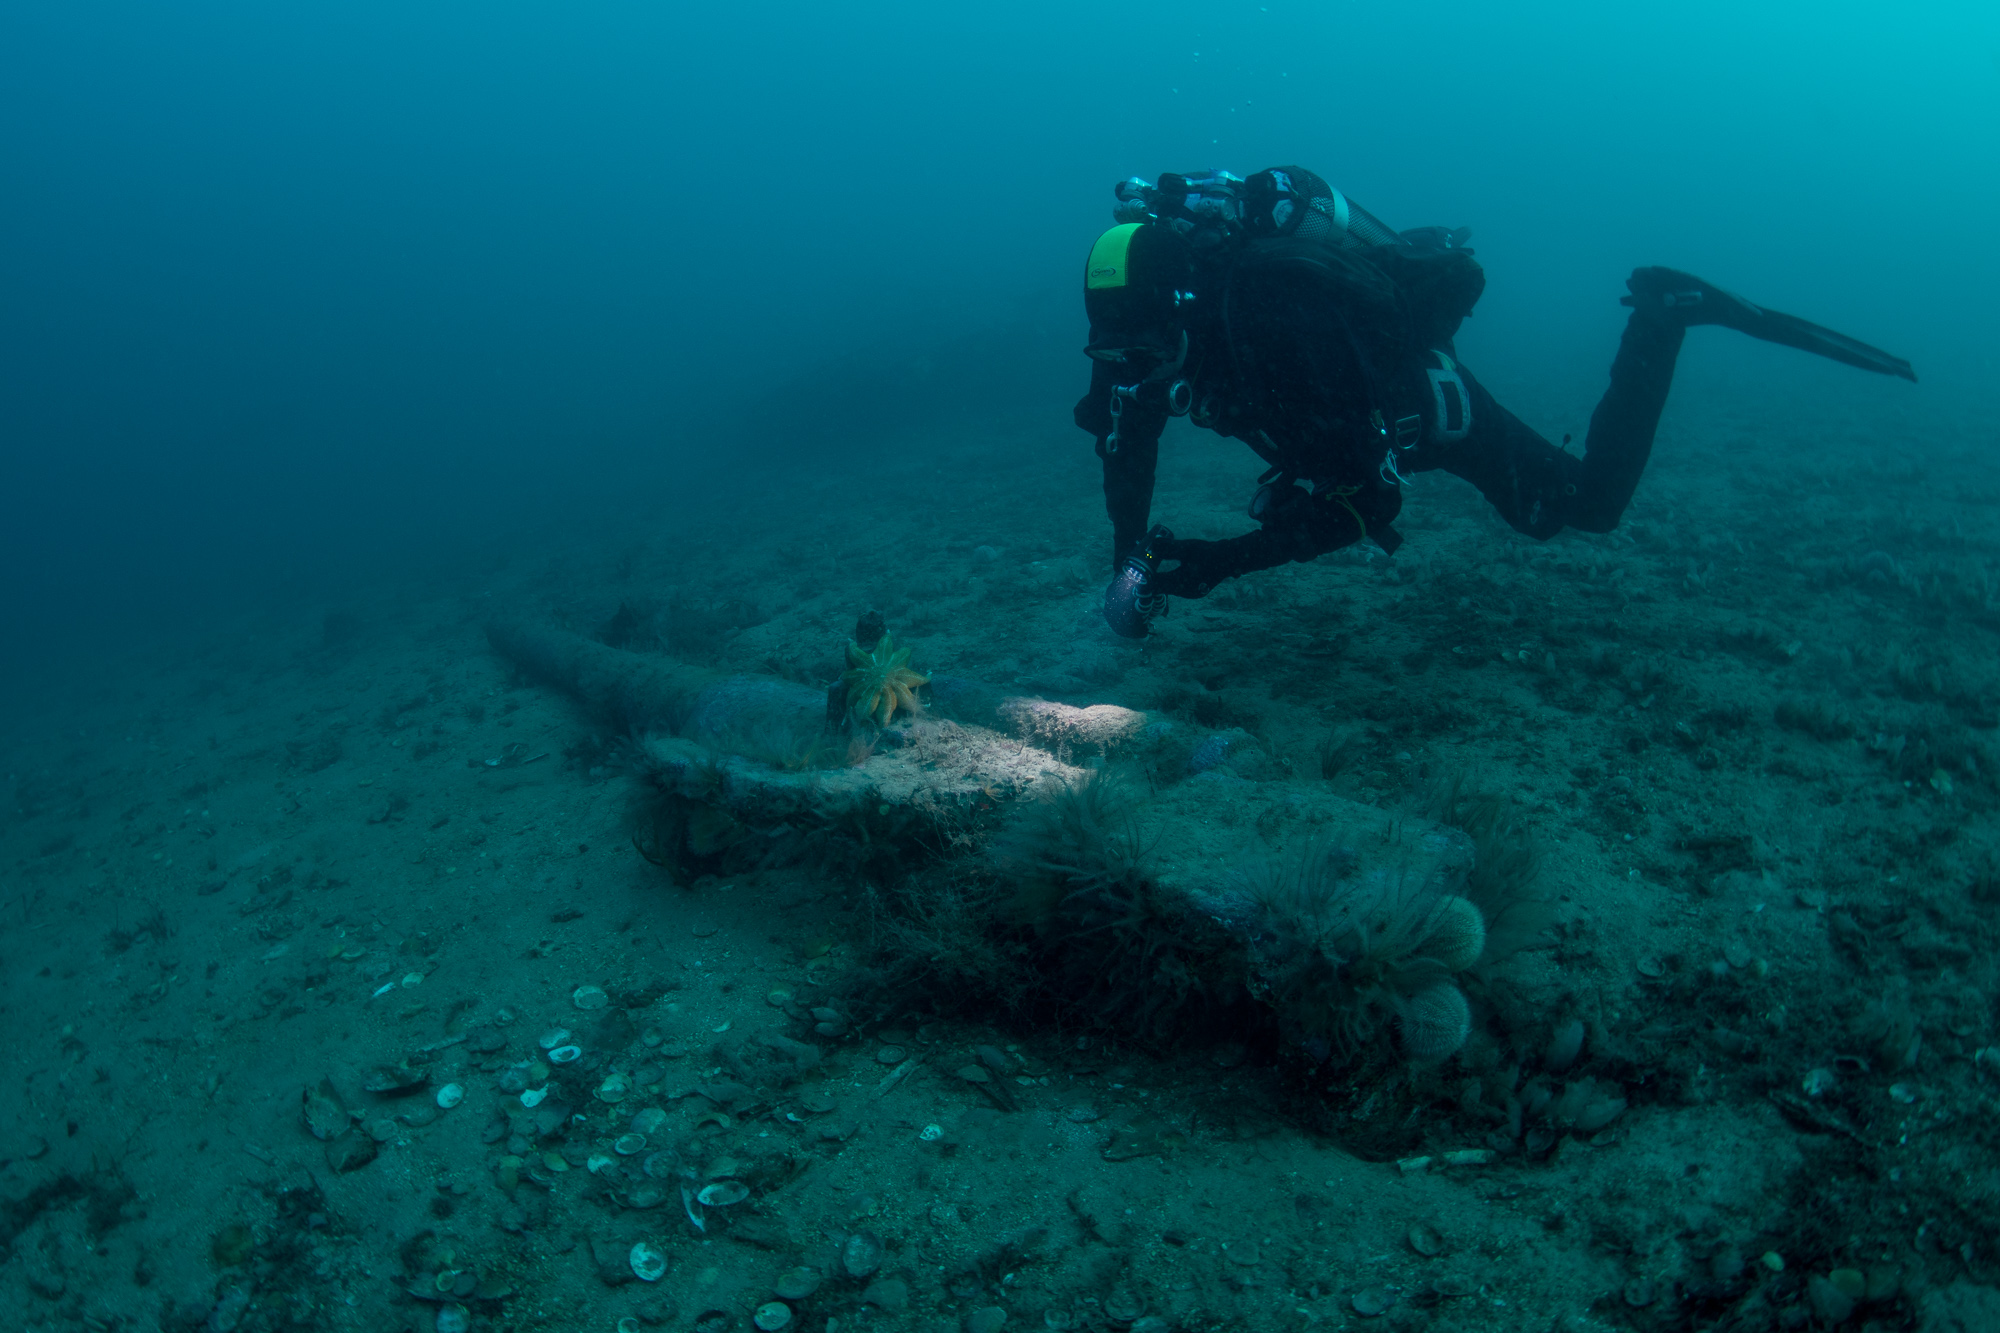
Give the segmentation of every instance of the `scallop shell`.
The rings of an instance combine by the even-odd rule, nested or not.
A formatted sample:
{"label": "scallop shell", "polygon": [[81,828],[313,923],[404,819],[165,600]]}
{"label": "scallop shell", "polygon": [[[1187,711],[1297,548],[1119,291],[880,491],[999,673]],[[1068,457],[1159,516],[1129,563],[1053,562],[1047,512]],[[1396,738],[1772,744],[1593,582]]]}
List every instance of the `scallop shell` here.
{"label": "scallop shell", "polygon": [[868,1232],[857,1232],[848,1237],[841,1250],[841,1263],[844,1270],[850,1277],[859,1278],[870,1276],[880,1267],[884,1257],[884,1246],[879,1238]]}
{"label": "scallop shell", "polygon": [[462,1084],[451,1082],[440,1087],[435,1096],[436,1105],[442,1109],[451,1109],[462,1102],[465,1094],[465,1089]]}
{"label": "scallop shell", "polygon": [[696,1193],[696,1200],[704,1206],[725,1207],[741,1202],[749,1196],[750,1191],[742,1182],[735,1180],[721,1180],[705,1186]]}
{"label": "scallop shell", "polygon": [[667,1259],[663,1252],[643,1241],[632,1245],[628,1255],[628,1262],[635,1276],[646,1282],[658,1282],[667,1272]]}
{"label": "scallop shell", "polygon": [[630,1093],[630,1081],[624,1074],[612,1073],[602,1081],[596,1091],[597,1098],[602,1101],[614,1104],[623,1100]]}

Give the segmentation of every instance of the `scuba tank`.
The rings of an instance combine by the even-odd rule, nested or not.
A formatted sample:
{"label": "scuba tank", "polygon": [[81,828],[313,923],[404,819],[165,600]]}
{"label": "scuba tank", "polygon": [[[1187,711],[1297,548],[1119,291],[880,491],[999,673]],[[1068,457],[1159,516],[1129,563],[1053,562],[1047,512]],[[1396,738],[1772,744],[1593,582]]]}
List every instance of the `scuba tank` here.
{"label": "scuba tank", "polygon": [[[1273,466],[1269,477],[1291,473],[1303,462],[1269,433],[1275,390],[1260,366],[1242,357],[1239,288],[1243,280],[1310,285],[1326,292],[1327,312],[1352,352],[1355,371],[1371,407],[1354,445],[1383,451],[1383,480],[1401,480],[1398,464],[1426,438],[1442,443],[1462,438],[1470,426],[1469,401],[1451,358],[1452,339],[1484,289],[1483,271],[1467,247],[1468,230],[1428,227],[1400,233],[1307,169],[1284,165],[1243,178],[1219,169],[1160,175],[1157,184],[1132,176],[1114,186],[1116,226],[1094,248],[1089,275],[1114,271],[1098,254],[1129,243],[1135,258],[1148,248],[1171,263],[1120,265],[1118,304],[1142,307],[1152,318],[1112,318],[1113,292],[1100,286],[1106,279],[1088,275],[1086,301],[1094,325],[1091,356],[1122,360],[1122,349],[1168,342],[1154,328],[1188,328],[1191,315],[1212,334],[1207,366],[1187,359],[1187,344],[1150,360],[1154,373],[1113,393],[1134,397],[1164,378],[1169,413],[1191,410],[1196,424],[1245,441]],[[1172,274],[1150,283],[1132,282],[1147,267]],[[1153,335],[1135,338],[1134,325]]]}
{"label": "scuba tank", "polygon": [[[1280,167],[1258,172],[1246,180],[1218,168],[1184,174],[1164,173],[1156,186],[1135,175],[1115,185],[1114,219],[1122,224],[1161,220],[1188,238],[1198,250],[1247,237],[1292,237],[1350,247],[1409,244],[1420,234],[1398,233],[1315,174],[1300,167]],[[1469,233],[1427,227],[1420,233],[1424,242],[1433,242],[1435,233],[1456,237],[1459,245]]]}

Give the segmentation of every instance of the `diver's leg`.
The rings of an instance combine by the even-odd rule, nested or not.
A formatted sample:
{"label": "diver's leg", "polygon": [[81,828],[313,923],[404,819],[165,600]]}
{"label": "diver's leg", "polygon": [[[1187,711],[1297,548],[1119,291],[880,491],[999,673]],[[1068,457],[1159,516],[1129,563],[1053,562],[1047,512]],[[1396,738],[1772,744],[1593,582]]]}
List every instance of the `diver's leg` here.
{"label": "diver's leg", "polygon": [[1574,493],[1567,496],[1561,519],[1565,525],[1600,534],[1615,529],[1631,499],[1646,467],[1686,329],[1679,323],[1657,317],[1647,311],[1635,310],[1628,321],[1611,369],[1610,384],[1591,416],[1584,457],[1577,469]]}
{"label": "diver's leg", "polygon": [[1470,428],[1464,439],[1445,446],[1429,462],[1473,483],[1512,528],[1543,541],[1567,526],[1595,533],[1615,528],[1645,470],[1685,329],[1648,311],[1635,311],[1628,323],[1611,370],[1611,384],[1593,413],[1582,459],[1553,445],[1497,402],[1462,364],[1457,368],[1471,401]]}

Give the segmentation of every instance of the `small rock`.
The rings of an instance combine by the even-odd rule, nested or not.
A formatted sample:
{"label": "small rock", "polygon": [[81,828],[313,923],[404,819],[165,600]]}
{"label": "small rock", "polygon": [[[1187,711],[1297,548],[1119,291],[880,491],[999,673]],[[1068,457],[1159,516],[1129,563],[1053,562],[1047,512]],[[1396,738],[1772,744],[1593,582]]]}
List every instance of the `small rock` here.
{"label": "small rock", "polygon": [[1350,1305],[1357,1315],[1370,1318],[1377,1317],[1387,1312],[1396,1302],[1395,1294],[1386,1287],[1370,1286],[1355,1292],[1350,1298]]}
{"label": "small rock", "polygon": [[774,1295],[789,1301],[799,1301],[810,1297],[817,1291],[821,1283],[820,1273],[809,1267],[799,1267],[788,1270],[779,1276],[773,1287]]}
{"label": "small rock", "polygon": [[593,1239],[588,1246],[588,1253],[598,1277],[608,1286],[615,1287],[629,1283],[634,1277],[625,1247]]}
{"label": "small rock", "polygon": [[330,1169],[337,1173],[346,1173],[361,1169],[374,1160],[379,1147],[372,1137],[350,1134],[326,1144],[326,1158]]}
{"label": "small rock", "polygon": [[24,1262],[28,1284],[36,1295],[48,1300],[57,1300],[66,1293],[66,1276],[53,1262],[48,1255],[35,1248],[28,1248]]}
{"label": "small rock", "polygon": [[874,1305],[885,1311],[899,1312],[905,1309],[909,1302],[909,1290],[907,1284],[900,1279],[891,1277],[879,1277],[870,1282],[863,1292],[861,1299],[865,1303]]}
{"label": "small rock", "polygon": [[1829,1324],[1845,1323],[1853,1315],[1857,1302],[1854,1298],[1825,1276],[1814,1274],[1807,1282],[1808,1301],[1820,1319]]}
{"label": "small rock", "polygon": [[1008,1314],[1005,1309],[995,1306],[978,1308],[969,1313],[964,1320],[965,1333],[998,1333],[1008,1321]]}

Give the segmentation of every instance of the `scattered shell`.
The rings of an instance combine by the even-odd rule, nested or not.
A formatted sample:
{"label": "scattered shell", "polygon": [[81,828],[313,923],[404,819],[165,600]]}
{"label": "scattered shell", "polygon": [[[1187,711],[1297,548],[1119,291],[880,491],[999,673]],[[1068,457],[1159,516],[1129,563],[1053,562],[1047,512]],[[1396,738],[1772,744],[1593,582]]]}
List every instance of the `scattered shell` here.
{"label": "scattered shell", "polygon": [[435,1096],[436,1105],[442,1109],[451,1109],[463,1101],[465,1090],[462,1084],[451,1082],[440,1087]]}
{"label": "scattered shell", "polygon": [[641,1152],[647,1147],[647,1139],[645,1135],[637,1133],[628,1133],[617,1138],[614,1143],[614,1149],[619,1155],[628,1156]]}
{"label": "scattered shell", "polygon": [[1724,957],[1731,967],[1737,969],[1747,968],[1756,956],[1746,943],[1739,940],[1729,942],[1724,948]]}
{"label": "scattered shell", "polygon": [[662,1045],[665,1039],[660,1030],[649,1028],[642,1035],[641,1040],[644,1045],[650,1048],[656,1048]]}
{"label": "scattered shell", "polygon": [[955,1074],[964,1081],[980,1084],[992,1083],[992,1074],[982,1066],[975,1064],[969,1064],[958,1069]]}
{"label": "scattered shell", "polygon": [[634,1209],[647,1209],[657,1207],[666,1201],[669,1196],[666,1186],[656,1181],[649,1180],[636,1183],[625,1191],[624,1200],[627,1206]]}
{"label": "scattered shell", "polygon": [[940,1125],[933,1123],[924,1126],[918,1136],[921,1142],[935,1142],[943,1138],[945,1132]]}
{"label": "scattered shell", "polygon": [[615,1158],[608,1154],[600,1153],[593,1153],[586,1158],[586,1168],[592,1174],[598,1174],[615,1164]]}
{"label": "scattered shell", "polygon": [[619,1103],[630,1093],[630,1081],[624,1074],[612,1073],[602,1081],[596,1091],[598,1099],[607,1103]]}
{"label": "scattered shell", "polygon": [[713,1181],[729,1179],[739,1175],[742,1166],[737,1159],[725,1155],[712,1159],[704,1169],[702,1175],[703,1179]]}
{"label": "scattered shell", "polygon": [[1626,1305],[1635,1309],[1641,1309],[1653,1304],[1657,1298],[1656,1285],[1649,1279],[1635,1278],[1628,1281],[1622,1289],[1622,1297]]}
{"label": "scattered shell", "polygon": [[316,1139],[329,1140],[345,1133],[350,1127],[351,1118],[340,1102],[330,1079],[323,1079],[317,1087],[305,1090],[302,1100],[302,1113],[306,1126]]}
{"label": "scattered shell", "polygon": [[602,988],[592,985],[584,985],[575,989],[571,995],[575,1007],[581,1010],[593,1010],[605,1008],[609,1001],[608,995]]}
{"label": "scattered shell", "polygon": [[1551,1072],[1560,1073],[1570,1068],[1581,1053],[1586,1033],[1585,1027],[1581,1020],[1572,1018],[1556,1026],[1544,1058],[1544,1064]]}
{"label": "scattered shell", "polygon": [[642,1326],[640,1321],[635,1316],[624,1316],[619,1319],[615,1327],[616,1333],[640,1333]]}
{"label": "scattered shell", "polygon": [[416,1128],[424,1127],[434,1123],[439,1117],[439,1110],[430,1104],[418,1104],[396,1115],[396,1119],[403,1125]]}
{"label": "scattered shell", "polygon": [[666,1121],[668,1115],[663,1109],[656,1107],[649,1107],[638,1112],[633,1116],[630,1125],[632,1132],[644,1135],[650,1135],[659,1129]]}
{"label": "scattered shell", "polygon": [[1117,1324],[1130,1324],[1145,1314],[1144,1303],[1130,1289],[1120,1287],[1103,1297],[1102,1308],[1107,1318]]}
{"label": "scattered shell", "polygon": [[843,1269],[851,1277],[860,1278],[872,1275],[880,1266],[884,1257],[884,1246],[879,1238],[869,1232],[858,1232],[849,1236],[842,1248],[841,1259]]}
{"label": "scattered shell", "polygon": [[876,1050],[875,1059],[880,1063],[887,1065],[896,1065],[906,1058],[907,1053],[904,1047],[896,1045],[884,1045]]}
{"label": "scattered shell", "polygon": [[1076,1325],[1076,1319],[1071,1312],[1051,1307],[1044,1314],[1043,1321],[1046,1328],[1055,1333],[1066,1333]]}
{"label": "scattered shell", "polygon": [[470,1327],[469,1313],[464,1306],[453,1303],[440,1305],[435,1318],[436,1333],[467,1333]]}
{"label": "scattered shell", "polygon": [[545,1087],[523,1091],[519,1097],[520,1103],[527,1108],[533,1108],[539,1105],[549,1094],[549,1089]]}
{"label": "scattered shell", "polygon": [[758,1307],[753,1317],[754,1326],[765,1333],[772,1333],[785,1328],[792,1322],[792,1313],[789,1306],[780,1301],[770,1301]]}
{"label": "scattered shell", "polygon": [[781,988],[770,990],[766,997],[766,1002],[773,1007],[782,1008],[791,1003],[794,998],[791,991]]}
{"label": "scattered shell", "polygon": [[363,1079],[363,1089],[373,1093],[391,1093],[402,1092],[422,1085],[428,1078],[428,1069],[424,1067],[412,1067],[406,1062],[393,1066],[377,1066],[368,1070]]}
{"label": "scattered shell", "polygon": [[551,1051],[556,1048],[568,1044],[572,1034],[568,1028],[557,1027],[545,1032],[538,1037],[537,1042],[538,1046],[545,1051]]}
{"label": "scattered shell", "polygon": [[1802,1089],[1806,1096],[1816,1098],[1824,1095],[1833,1089],[1837,1082],[1837,1077],[1831,1069],[1822,1067],[1809,1070],[1802,1082]]}
{"label": "scattered shell", "polygon": [[566,1172],[571,1169],[567,1160],[559,1151],[549,1150],[541,1153],[541,1160],[544,1166],[550,1171],[560,1173]]}
{"label": "scattered shell", "polygon": [[1444,1239],[1438,1231],[1426,1223],[1419,1222],[1411,1225],[1406,1234],[1407,1242],[1412,1250],[1425,1257],[1436,1257],[1444,1251]]}
{"label": "scattered shell", "polygon": [[1370,1286],[1354,1293],[1350,1298],[1350,1307],[1359,1315],[1372,1318],[1386,1313],[1396,1302],[1395,1294],[1386,1287]]}
{"label": "scattered shell", "polygon": [[1658,979],[1665,976],[1666,970],[1664,963],[1657,956],[1647,955],[1638,958],[1636,966],[1637,970],[1641,975],[1651,979]]}
{"label": "scattered shell", "polygon": [[413,988],[421,984],[425,978],[425,974],[418,972],[411,972],[403,976],[400,983],[403,988]]}
{"label": "scattered shell", "polygon": [[399,1132],[394,1119],[382,1118],[370,1122],[366,1128],[370,1137],[379,1143],[390,1142],[396,1138]]}
{"label": "scattered shell", "polygon": [[724,1207],[741,1202],[749,1196],[750,1191],[742,1182],[735,1180],[722,1180],[705,1186],[697,1192],[696,1198],[703,1206]]}
{"label": "scattered shell", "polygon": [[789,1301],[803,1300],[813,1295],[822,1283],[818,1271],[809,1267],[796,1267],[781,1274],[774,1284],[774,1295]]}
{"label": "scattered shell", "polygon": [[582,1056],[583,1052],[580,1047],[572,1044],[566,1044],[549,1049],[548,1054],[549,1061],[554,1064],[564,1064],[574,1062]]}
{"label": "scattered shell", "polygon": [[657,1282],[665,1275],[668,1265],[666,1256],[658,1249],[644,1242],[638,1242],[631,1247],[628,1257],[629,1264],[635,1276],[646,1282]]}

